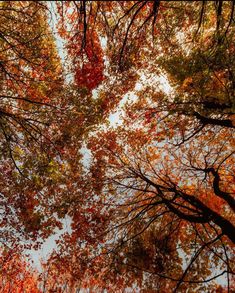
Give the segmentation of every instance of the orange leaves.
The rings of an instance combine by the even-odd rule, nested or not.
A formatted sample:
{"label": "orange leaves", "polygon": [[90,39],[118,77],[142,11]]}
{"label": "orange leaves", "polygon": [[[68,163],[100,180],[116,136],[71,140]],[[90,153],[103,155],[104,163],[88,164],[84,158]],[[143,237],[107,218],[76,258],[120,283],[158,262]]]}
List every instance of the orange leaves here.
{"label": "orange leaves", "polygon": [[1,267],[0,278],[0,287],[1,293],[6,293],[10,292],[19,293],[25,292],[26,293],[41,293],[37,286],[39,285],[36,273],[30,268],[28,263],[19,255],[14,251],[9,251],[9,252],[2,254],[0,258]]}
{"label": "orange leaves", "polygon": [[190,90],[188,91],[192,90],[193,82],[193,78],[192,77],[188,77],[183,81],[182,88],[184,90]]}

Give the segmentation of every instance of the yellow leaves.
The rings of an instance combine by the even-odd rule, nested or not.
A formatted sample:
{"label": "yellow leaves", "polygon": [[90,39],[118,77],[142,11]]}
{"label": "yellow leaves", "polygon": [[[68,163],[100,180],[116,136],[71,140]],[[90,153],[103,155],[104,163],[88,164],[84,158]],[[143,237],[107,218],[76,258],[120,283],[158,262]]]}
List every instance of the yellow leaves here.
{"label": "yellow leaves", "polygon": [[61,170],[60,172],[61,168],[59,163],[55,161],[51,161],[48,165],[47,169],[48,175],[49,173],[50,179],[54,182],[60,181],[58,180],[61,179],[62,173]]}
{"label": "yellow leaves", "polygon": [[23,149],[19,146],[15,146],[14,151],[14,156],[16,159],[20,159],[24,154],[25,153]]}
{"label": "yellow leaves", "polygon": [[32,176],[32,179],[35,185],[37,186],[41,186],[42,188],[43,184],[44,183],[42,183],[39,175],[35,174]]}

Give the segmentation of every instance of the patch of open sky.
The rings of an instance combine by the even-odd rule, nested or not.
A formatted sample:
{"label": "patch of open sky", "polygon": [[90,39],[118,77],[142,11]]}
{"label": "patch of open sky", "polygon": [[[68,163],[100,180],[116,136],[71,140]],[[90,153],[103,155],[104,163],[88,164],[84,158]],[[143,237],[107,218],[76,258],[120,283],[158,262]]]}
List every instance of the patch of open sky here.
{"label": "patch of open sky", "polygon": [[82,161],[82,163],[85,168],[89,168],[91,161],[91,152],[86,146],[85,142],[84,142],[81,149],[80,148],[80,152],[83,156]]}
{"label": "patch of open sky", "polygon": [[114,112],[109,115],[109,119],[110,125],[111,127],[115,128],[123,124],[123,119],[121,118],[125,115],[125,111],[124,109],[127,103],[129,103],[137,101],[138,97],[135,93],[136,92],[140,91],[145,87],[149,85],[152,86],[156,86],[156,90],[160,90],[164,92],[167,95],[171,95],[173,92],[173,88],[171,87],[169,82],[167,78],[164,74],[158,75],[151,74],[147,74],[144,72],[142,72],[139,79],[136,84],[134,90],[124,95],[117,108]]}

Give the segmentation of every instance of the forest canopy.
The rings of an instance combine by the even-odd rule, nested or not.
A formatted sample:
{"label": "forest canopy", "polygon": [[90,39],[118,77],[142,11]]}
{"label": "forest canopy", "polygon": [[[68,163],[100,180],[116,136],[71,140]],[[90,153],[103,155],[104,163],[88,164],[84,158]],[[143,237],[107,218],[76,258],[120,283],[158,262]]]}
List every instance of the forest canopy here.
{"label": "forest canopy", "polygon": [[[132,292],[235,292],[235,261],[234,257],[235,231],[235,51],[234,1],[88,1],[0,1],[0,209],[0,292]],[[47,256],[37,269],[32,266],[28,251],[39,251],[48,239],[55,239],[54,248],[47,251]]]}

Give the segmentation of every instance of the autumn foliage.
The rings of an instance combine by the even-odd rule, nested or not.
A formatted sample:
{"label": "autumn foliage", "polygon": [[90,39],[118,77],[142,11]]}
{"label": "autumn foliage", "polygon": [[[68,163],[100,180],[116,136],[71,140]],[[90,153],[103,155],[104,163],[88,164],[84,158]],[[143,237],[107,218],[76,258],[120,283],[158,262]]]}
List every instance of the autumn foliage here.
{"label": "autumn foliage", "polygon": [[84,48],[82,48],[82,44],[76,39],[76,37],[71,40],[71,43],[76,44],[77,48],[76,49],[74,64],[75,76],[75,81],[78,87],[80,88],[84,87],[90,90],[97,88],[104,79],[104,63],[101,46],[100,42],[97,35],[93,33],[94,34],[88,34],[89,38],[86,38]]}
{"label": "autumn foliage", "polygon": [[41,292],[38,287],[38,277],[35,271],[30,267],[29,263],[13,250],[8,250],[1,253],[0,263],[1,261],[0,284],[0,289],[2,293],[13,292],[19,293],[23,292],[32,293],[39,293]]}
{"label": "autumn foliage", "polygon": [[[154,1],[1,1],[0,6],[0,206],[0,249],[0,292],[9,292],[129,292],[233,292],[235,288],[235,262],[234,255],[235,233],[235,159],[234,154],[235,102],[234,95],[235,79],[234,12],[235,4],[231,1]],[[28,250],[40,250],[48,240],[54,248],[46,248],[47,257],[41,262],[41,268],[37,271],[29,266],[30,261],[25,255]]]}

